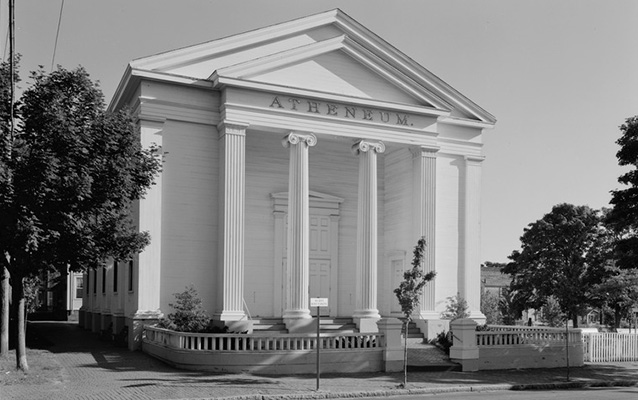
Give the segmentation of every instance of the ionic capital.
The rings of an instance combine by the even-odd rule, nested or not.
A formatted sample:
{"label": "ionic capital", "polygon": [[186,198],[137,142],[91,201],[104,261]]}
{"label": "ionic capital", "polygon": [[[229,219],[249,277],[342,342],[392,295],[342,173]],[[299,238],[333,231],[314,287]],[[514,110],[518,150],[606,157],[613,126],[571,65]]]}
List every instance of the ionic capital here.
{"label": "ionic capital", "polygon": [[291,132],[282,139],[282,145],[286,148],[290,147],[290,145],[295,145],[301,143],[305,143],[309,147],[315,146],[317,142],[317,139],[315,135],[311,133],[306,134],[302,134],[293,132]]}
{"label": "ionic capital", "polygon": [[379,141],[358,140],[352,147],[351,150],[354,155],[358,155],[363,152],[373,151],[379,154],[385,152],[385,146],[383,142]]}

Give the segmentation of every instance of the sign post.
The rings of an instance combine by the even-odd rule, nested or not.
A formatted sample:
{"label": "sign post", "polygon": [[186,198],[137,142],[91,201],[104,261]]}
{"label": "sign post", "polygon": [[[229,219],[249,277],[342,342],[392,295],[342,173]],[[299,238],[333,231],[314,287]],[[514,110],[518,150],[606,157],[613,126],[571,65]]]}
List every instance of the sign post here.
{"label": "sign post", "polygon": [[320,385],[320,330],[320,307],[328,307],[328,298],[310,298],[310,307],[317,307],[317,318],[316,341],[316,391],[319,391]]}

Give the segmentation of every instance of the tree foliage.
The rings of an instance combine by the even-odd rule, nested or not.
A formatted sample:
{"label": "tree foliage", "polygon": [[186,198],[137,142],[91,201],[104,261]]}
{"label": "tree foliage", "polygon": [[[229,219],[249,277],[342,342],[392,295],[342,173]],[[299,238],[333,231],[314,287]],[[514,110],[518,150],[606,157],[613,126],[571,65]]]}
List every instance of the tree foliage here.
{"label": "tree foliage", "polygon": [[603,226],[599,212],[586,206],[576,206],[568,204],[560,204],[553,207],[552,211],[539,220],[528,225],[521,239],[521,251],[514,251],[510,257],[512,261],[504,268],[504,272],[512,276],[511,288],[515,293],[520,308],[530,308],[539,309],[544,306],[551,295],[555,297],[562,311],[574,319],[574,326],[577,326],[577,316],[583,313],[585,309],[596,301],[593,291],[594,287],[603,281],[606,273],[605,269],[610,257],[610,234]]}
{"label": "tree foliage", "polygon": [[419,305],[423,287],[434,278],[436,273],[432,271],[426,274],[423,269],[422,262],[426,247],[425,238],[421,237],[418,241],[413,253],[412,269],[404,272],[404,279],[394,291],[406,320],[411,320],[413,312]]}
{"label": "tree foliage", "polygon": [[620,166],[632,168],[618,178],[618,182],[627,186],[623,189],[612,191],[612,198],[610,202],[613,206],[607,218],[607,222],[619,236],[615,244],[615,257],[620,268],[638,268],[638,115],[627,119],[624,124],[620,126],[621,136],[616,142],[620,147],[616,155]]}
{"label": "tree foliage", "polygon": [[202,305],[202,301],[193,285],[188,285],[183,292],[174,294],[176,302],[168,304],[175,312],[168,314],[167,318],[161,320],[159,326],[181,332],[205,332],[209,330],[209,326],[211,319]]}
{"label": "tree foliage", "polygon": [[611,308],[614,313],[614,319],[613,326],[619,329],[622,318],[630,317],[630,310],[638,305],[638,269],[625,269],[615,266],[606,266],[607,276],[605,280],[594,287],[594,294],[599,301],[597,306],[603,309],[607,307]]}
{"label": "tree foliage", "polygon": [[469,308],[466,300],[461,295],[457,293],[457,295],[449,297],[447,299],[446,311],[443,312],[441,316],[444,319],[448,319],[452,321],[469,317]]}
{"label": "tree foliage", "polygon": [[[82,67],[70,71],[60,68],[49,74],[39,71],[31,74],[32,85],[24,91],[19,103],[18,127],[12,138],[3,131],[2,165],[0,179],[0,248],[0,263],[10,271],[15,302],[21,310],[17,312],[24,319],[24,303],[23,280],[48,270],[67,270],[82,271],[100,266],[109,256],[124,261],[145,247],[150,239],[148,233],[138,232],[131,219],[132,202],[143,196],[160,169],[161,162],[156,148],[142,149],[138,131],[129,112],[107,113],[101,91]],[[28,369],[25,358],[18,361],[18,368]]]}
{"label": "tree foliage", "polygon": [[486,319],[486,324],[491,325],[498,325],[503,323],[503,318],[499,306],[500,298],[498,295],[486,290],[481,291],[481,312],[485,315]]}

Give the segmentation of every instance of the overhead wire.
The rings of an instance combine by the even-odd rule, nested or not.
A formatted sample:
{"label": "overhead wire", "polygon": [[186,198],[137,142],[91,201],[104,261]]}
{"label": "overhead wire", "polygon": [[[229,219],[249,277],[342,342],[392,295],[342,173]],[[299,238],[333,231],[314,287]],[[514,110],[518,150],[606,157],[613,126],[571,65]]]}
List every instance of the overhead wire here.
{"label": "overhead wire", "polygon": [[56,35],[54,47],[51,64],[51,71],[53,70],[54,62],[56,54],[61,23],[63,12],[64,4],[64,0],[62,0],[61,5]]}

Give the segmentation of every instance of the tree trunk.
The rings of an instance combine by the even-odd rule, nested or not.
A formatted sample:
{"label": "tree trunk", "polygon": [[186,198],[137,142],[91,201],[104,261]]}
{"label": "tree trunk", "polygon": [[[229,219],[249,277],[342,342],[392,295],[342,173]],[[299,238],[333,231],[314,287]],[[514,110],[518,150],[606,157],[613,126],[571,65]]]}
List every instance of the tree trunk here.
{"label": "tree trunk", "polygon": [[409,319],[405,318],[407,319],[404,322],[404,375],[403,388],[407,388],[407,341],[408,331]]}
{"label": "tree trunk", "polygon": [[9,271],[2,266],[0,286],[0,357],[7,357],[9,350],[9,275]]}
{"label": "tree trunk", "polygon": [[26,301],[24,297],[23,277],[14,277],[12,290],[13,296],[13,301],[15,306],[16,314],[15,318],[17,335],[16,350],[16,366],[18,370],[27,371],[28,367],[26,351]]}

